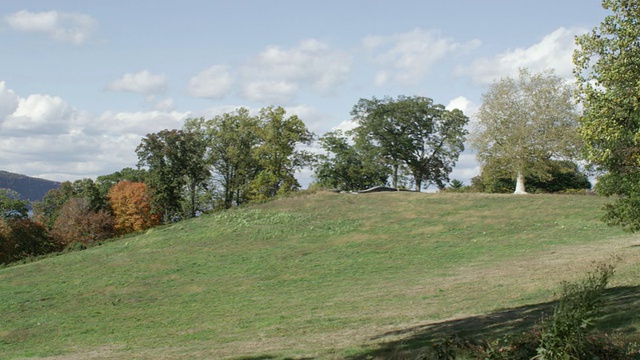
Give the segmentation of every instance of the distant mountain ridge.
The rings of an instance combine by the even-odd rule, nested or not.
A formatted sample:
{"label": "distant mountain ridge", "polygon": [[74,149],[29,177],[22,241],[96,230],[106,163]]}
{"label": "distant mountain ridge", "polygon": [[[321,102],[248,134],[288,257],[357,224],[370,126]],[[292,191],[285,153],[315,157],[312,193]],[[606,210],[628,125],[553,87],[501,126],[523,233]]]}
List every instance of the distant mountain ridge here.
{"label": "distant mountain ridge", "polygon": [[0,170],[0,188],[10,189],[18,192],[23,200],[36,201],[42,200],[44,196],[49,190],[58,188],[61,183],[59,182],[22,175]]}

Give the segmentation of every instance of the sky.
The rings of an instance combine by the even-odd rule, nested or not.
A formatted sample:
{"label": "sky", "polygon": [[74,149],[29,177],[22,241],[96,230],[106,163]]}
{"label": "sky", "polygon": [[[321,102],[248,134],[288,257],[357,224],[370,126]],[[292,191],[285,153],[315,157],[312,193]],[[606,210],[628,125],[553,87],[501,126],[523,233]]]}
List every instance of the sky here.
{"label": "sky", "polygon": [[[554,68],[556,74],[572,82],[572,54],[575,36],[596,27],[607,14],[596,0],[322,0],[227,0],[135,1],[25,0],[0,1],[0,170],[59,181],[93,178],[137,165],[136,149],[145,135],[165,129],[180,129],[186,118],[201,117],[210,118],[243,106],[253,111],[270,105],[279,106],[302,119],[314,134],[353,127],[350,111],[360,98],[392,96],[424,96],[450,108],[459,108],[473,121],[483,94],[494,81],[506,76],[516,76],[519,68],[528,68],[532,73]],[[466,148],[449,178],[468,182],[481,172],[472,149]],[[312,179],[312,171],[304,170],[297,175],[304,188]]]}

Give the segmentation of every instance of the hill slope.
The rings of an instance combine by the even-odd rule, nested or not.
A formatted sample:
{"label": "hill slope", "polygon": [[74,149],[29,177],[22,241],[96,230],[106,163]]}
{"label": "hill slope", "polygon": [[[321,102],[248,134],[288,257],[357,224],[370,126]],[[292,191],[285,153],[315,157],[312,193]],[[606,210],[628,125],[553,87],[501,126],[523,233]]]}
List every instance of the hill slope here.
{"label": "hill slope", "polygon": [[[606,199],[584,196],[381,193],[361,195],[319,193],[211,215],[114,241],[99,247],[0,270],[0,357],[98,358],[102,359],[215,358],[238,357],[257,359],[293,357],[342,358],[360,354],[372,354],[387,346],[421,346],[452,331],[473,331],[497,336],[517,330],[514,314],[532,317],[532,307],[541,310],[562,282],[580,277],[592,261],[606,259],[612,252],[625,255],[613,284],[619,290],[637,290],[640,253],[638,241],[598,222],[599,209]],[[602,325],[630,329],[640,326],[640,315],[632,308],[640,302],[635,294]]]}
{"label": "hill slope", "polygon": [[58,182],[21,175],[0,170],[0,188],[4,188],[13,190],[21,194],[23,200],[27,200],[32,201],[41,200],[48,191],[59,187],[60,183]]}

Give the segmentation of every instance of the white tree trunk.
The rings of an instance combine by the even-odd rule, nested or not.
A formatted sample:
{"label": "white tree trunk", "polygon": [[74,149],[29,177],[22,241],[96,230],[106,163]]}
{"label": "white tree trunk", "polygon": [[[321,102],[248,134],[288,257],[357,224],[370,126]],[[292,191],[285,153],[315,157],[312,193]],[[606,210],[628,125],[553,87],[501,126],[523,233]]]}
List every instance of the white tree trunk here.
{"label": "white tree trunk", "polygon": [[514,193],[515,194],[527,194],[526,190],[525,189],[525,178],[522,172],[518,172],[517,177],[516,187]]}

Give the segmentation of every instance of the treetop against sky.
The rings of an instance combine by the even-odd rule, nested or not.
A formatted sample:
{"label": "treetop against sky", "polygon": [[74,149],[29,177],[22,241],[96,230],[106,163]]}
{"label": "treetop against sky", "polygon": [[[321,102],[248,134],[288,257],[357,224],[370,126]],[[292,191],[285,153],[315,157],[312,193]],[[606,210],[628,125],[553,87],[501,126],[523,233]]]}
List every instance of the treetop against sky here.
{"label": "treetop against sky", "polygon": [[[428,97],[450,108],[458,108],[473,120],[482,93],[499,77],[516,75],[522,66],[536,72],[552,67],[560,77],[571,79],[574,37],[596,26],[606,14],[597,0],[481,2],[459,0],[439,3],[416,1],[324,1],[320,2],[276,1],[183,1],[179,2],[129,1],[92,2],[27,0],[0,4],[0,34],[5,51],[0,62],[0,162],[3,170],[62,181],[107,174],[137,164],[135,149],[145,135],[165,129],[180,129],[187,117],[211,117],[243,106],[254,111],[269,105],[283,106],[289,114],[297,114],[315,134],[352,127],[350,111],[360,98],[407,95]],[[451,176],[466,182],[480,172],[472,151],[463,152]],[[298,174],[303,187],[310,179],[310,170]]]}

